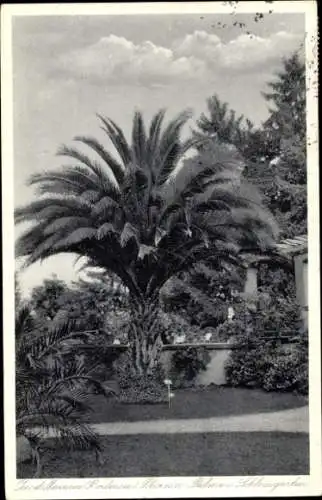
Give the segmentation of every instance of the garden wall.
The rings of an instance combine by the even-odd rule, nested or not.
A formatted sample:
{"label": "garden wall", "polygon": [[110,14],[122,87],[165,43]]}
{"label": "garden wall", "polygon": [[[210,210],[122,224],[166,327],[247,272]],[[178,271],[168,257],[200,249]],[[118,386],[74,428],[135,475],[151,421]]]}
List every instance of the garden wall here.
{"label": "garden wall", "polygon": [[206,370],[199,372],[199,373],[193,382],[197,385],[208,385],[213,384],[218,385],[222,385],[226,383],[225,374],[225,364],[229,357],[231,352],[234,347],[232,344],[226,343],[208,343],[204,344],[184,344],[168,345],[164,346],[161,356],[161,362],[167,373],[170,375],[171,367],[171,359],[175,351],[184,350],[190,347],[195,348],[204,348],[207,350],[210,357],[210,361],[207,365]]}
{"label": "garden wall", "polygon": [[[163,366],[167,375],[171,378],[172,357],[175,352],[179,350],[185,350],[189,348],[203,348],[207,350],[211,359],[207,365],[206,370],[200,372],[193,382],[197,385],[206,385],[213,384],[220,385],[225,384],[225,372],[224,367],[226,362],[230,355],[231,351],[235,348],[234,345],[227,343],[202,343],[198,344],[192,343],[194,344],[172,344],[164,346],[161,355],[161,363]],[[110,347],[117,350],[120,350],[120,355],[126,349],[126,345],[114,345]]]}
{"label": "garden wall", "polygon": [[[164,345],[161,354],[161,363],[165,370],[167,378],[172,379],[172,357],[176,351],[186,351],[190,348],[197,349],[195,348],[205,349],[208,353],[210,359],[205,370],[201,370],[193,381],[194,385],[202,385],[206,386],[211,384],[218,385],[223,385],[227,383],[225,375],[225,365],[233,350],[238,349],[237,345],[227,342],[229,343],[188,343]],[[294,350],[295,346],[289,337],[285,337],[279,340],[285,345],[285,350],[290,351]],[[120,355],[127,349],[127,345],[110,345],[111,349],[118,351]]]}

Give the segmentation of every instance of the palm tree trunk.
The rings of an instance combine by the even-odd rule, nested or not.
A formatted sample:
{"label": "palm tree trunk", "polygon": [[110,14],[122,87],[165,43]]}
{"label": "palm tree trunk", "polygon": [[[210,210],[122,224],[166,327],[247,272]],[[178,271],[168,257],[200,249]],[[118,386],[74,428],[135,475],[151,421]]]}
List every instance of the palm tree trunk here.
{"label": "palm tree trunk", "polygon": [[130,349],[133,371],[138,375],[142,376],[151,374],[153,370],[158,364],[162,344],[160,336],[160,329],[158,323],[158,301],[146,299],[142,299],[139,301],[133,300],[131,304],[131,322],[129,330],[129,339]]}

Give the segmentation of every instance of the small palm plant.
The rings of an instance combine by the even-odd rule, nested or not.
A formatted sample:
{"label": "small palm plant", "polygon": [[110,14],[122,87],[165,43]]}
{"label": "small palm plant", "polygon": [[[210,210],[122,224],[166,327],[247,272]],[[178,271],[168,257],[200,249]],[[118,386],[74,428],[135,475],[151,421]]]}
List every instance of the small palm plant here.
{"label": "small palm plant", "polygon": [[81,422],[80,415],[90,410],[88,402],[91,393],[98,393],[106,395],[113,392],[103,387],[96,379],[91,376],[90,371],[84,364],[81,357],[75,356],[82,342],[87,342],[83,334],[73,334],[73,323],[64,323],[54,327],[45,335],[37,336],[36,328],[29,306],[23,306],[16,312],[16,429],[17,437],[24,437],[29,443],[32,455],[36,465],[35,477],[39,477],[42,470],[42,454],[46,449],[46,437],[54,440],[56,445],[62,445],[69,448],[88,449],[95,451],[96,459],[100,461],[100,444],[97,436],[88,425]]}

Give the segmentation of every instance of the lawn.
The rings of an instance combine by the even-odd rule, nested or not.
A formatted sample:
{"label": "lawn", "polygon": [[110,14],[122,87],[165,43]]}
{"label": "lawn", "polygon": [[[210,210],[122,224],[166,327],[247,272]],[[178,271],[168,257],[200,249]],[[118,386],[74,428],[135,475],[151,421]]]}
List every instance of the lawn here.
{"label": "lawn", "polygon": [[[187,476],[224,476],[255,475],[309,475],[309,436],[305,434],[270,432],[234,433],[167,434],[133,435],[105,437],[101,439],[103,450],[103,465],[96,464],[93,452],[68,452],[57,449],[52,457],[48,455],[45,461],[42,477],[53,478],[94,477]],[[17,471],[18,478],[32,478],[33,470],[30,464],[20,464]]]}
{"label": "lawn", "polygon": [[113,422],[129,422],[145,420],[202,418],[268,412],[297,408],[307,404],[307,397],[290,393],[270,393],[255,389],[232,388],[221,386],[211,386],[202,390],[184,389],[175,391],[175,395],[171,402],[171,409],[167,404],[147,405],[123,404],[113,397],[107,399],[101,396],[94,396],[91,402],[92,411],[84,417],[85,421],[90,423]]}

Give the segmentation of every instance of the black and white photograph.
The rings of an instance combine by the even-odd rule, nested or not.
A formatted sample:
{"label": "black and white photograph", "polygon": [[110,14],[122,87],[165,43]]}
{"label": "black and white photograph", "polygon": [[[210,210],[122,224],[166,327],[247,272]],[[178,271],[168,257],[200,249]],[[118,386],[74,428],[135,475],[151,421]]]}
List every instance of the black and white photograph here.
{"label": "black and white photograph", "polygon": [[224,2],[3,5],[2,15],[2,161],[4,305],[5,439],[6,492],[10,500],[42,498],[117,498],[221,496],[321,495],[321,406],[319,292],[319,189],[317,65],[317,4],[312,1],[240,2]]}

